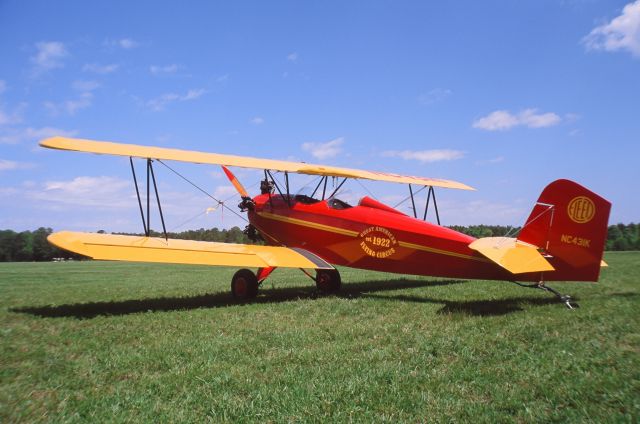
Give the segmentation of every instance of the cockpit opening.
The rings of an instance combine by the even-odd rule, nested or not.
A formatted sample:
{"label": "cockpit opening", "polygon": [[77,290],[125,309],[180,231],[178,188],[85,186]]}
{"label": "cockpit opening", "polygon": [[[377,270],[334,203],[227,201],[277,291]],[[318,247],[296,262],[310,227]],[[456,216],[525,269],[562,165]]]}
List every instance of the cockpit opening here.
{"label": "cockpit opening", "polygon": [[352,206],[345,202],[341,200],[334,197],[335,198],[329,198],[327,201],[327,206],[330,208],[338,210],[342,210],[352,208]]}

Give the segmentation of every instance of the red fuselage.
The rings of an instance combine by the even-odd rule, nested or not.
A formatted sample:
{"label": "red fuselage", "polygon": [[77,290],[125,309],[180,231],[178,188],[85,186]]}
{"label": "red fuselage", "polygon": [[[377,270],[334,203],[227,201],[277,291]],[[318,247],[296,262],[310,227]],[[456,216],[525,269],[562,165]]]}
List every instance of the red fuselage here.
{"label": "red fuselage", "polygon": [[350,206],[336,199],[319,201],[303,196],[291,196],[289,205],[286,197],[275,195],[260,195],[254,198],[255,208],[249,211],[249,221],[261,234],[268,244],[302,248],[310,251],[332,264],[364,269],[396,273],[457,278],[511,280],[514,276],[467,246],[476,238],[411,217],[368,197],[361,199],[358,206]]}

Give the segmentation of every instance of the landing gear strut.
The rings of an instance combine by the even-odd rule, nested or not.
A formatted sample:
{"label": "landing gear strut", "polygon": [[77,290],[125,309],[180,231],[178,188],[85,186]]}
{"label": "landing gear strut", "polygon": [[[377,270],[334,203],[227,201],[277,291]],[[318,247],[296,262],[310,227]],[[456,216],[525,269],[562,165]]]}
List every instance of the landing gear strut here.
{"label": "landing gear strut", "polygon": [[259,283],[255,273],[248,269],[242,269],[237,271],[232,278],[231,285],[231,289],[233,297],[239,300],[243,300],[255,298],[257,296]]}

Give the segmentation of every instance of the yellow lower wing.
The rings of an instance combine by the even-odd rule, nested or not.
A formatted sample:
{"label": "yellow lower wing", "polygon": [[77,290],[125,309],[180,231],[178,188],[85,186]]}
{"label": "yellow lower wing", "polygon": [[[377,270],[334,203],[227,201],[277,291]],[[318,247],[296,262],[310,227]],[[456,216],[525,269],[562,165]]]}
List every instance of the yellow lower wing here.
{"label": "yellow lower wing", "polygon": [[469,245],[470,248],[477,251],[503,268],[514,274],[518,274],[531,272],[554,271],[553,266],[540,254],[535,246],[519,241],[515,238],[499,237],[488,237],[477,239]]}
{"label": "yellow lower wing", "polygon": [[74,232],[64,232],[52,233],[48,238],[49,242],[63,249],[100,260],[107,260],[209,265],[244,267],[283,267],[317,269],[333,269],[331,265],[315,255],[303,249],[280,247],[222,243],[146,237]]}

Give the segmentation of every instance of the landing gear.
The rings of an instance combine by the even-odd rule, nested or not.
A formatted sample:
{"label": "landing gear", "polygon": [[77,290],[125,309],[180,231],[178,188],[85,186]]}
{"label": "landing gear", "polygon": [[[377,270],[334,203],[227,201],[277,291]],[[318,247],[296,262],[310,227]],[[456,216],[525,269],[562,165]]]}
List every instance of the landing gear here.
{"label": "landing gear", "polygon": [[234,298],[239,300],[243,300],[255,298],[258,292],[258,280],[255,274],[248,269],[242,269],[237,271],[232,278],[231,285],[231,291]]}
{"label": "landing gear", "polygon": [[316,271],[316,277],[315,279],[318,290],[324,293],[331,293],[336,292],[340,289],[341,285],[341,279],[338,270],[334,269],[320,269]]}

